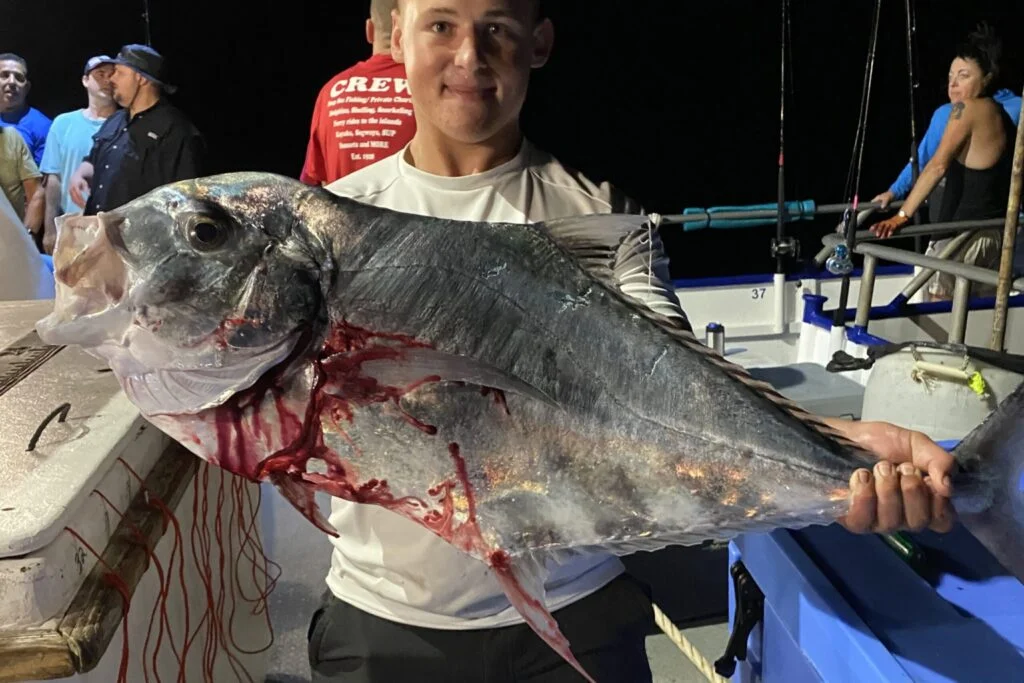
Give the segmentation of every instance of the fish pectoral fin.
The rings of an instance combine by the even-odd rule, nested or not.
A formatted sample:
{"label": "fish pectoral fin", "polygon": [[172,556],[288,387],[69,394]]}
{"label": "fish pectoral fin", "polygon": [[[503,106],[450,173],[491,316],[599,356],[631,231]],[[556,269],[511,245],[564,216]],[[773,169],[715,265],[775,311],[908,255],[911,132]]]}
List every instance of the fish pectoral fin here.
{"label": "fish pectoral fin", "polygon": [[453,355],[427,348],[403,349],[399,357],[363,361],[361,367],[363,373],[386,386],[411,386],[432,377],[440,381],[464,382],[521,395],[558,408],[558,403],[539,389],[519,378],[507,373],[499,368],[464,356]]}
{"label": "fish pectoral fin", "polygon": [[548,574],[542,559],[531,557],[510,558],[503,551],[492,553],[490,564],[500,585],[511,603],[535,633],[561,656],[590,683],[595,683],[594,679],[588,674],[572,653],[568,640],[562,633],[557,622],[545,605],[545,593],[544,584]]}
{"label": "fish pectoral fin", "polygon": [[318,528],[331,536],[335,537],[339,534],[323,515],[315,499],[316,487],[312,484],[298,477],[281,472],[273,472],[267,478],[277,489],[298,511]]}

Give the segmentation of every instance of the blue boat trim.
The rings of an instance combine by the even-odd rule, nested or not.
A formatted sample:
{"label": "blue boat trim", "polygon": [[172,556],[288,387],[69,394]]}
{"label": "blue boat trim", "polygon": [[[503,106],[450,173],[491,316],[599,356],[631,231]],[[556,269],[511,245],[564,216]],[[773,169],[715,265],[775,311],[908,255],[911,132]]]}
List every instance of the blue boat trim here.
{"label": "blue boat trim", "polygon": [[[677,278],[671,282],[676,289],[686,289],[770,283],[774,282],[774,275],[770,273],[754,273],[750,274],[696,278]],[[843,275],[835,275],[824,270],[808,270],[787,274],[785,280],[790,282],[808,279],[823,280],[840,279]],[[876,276],[901,275],[913,274],[914,270],[912,266],[898,265],[892,265],[880,266],[876,268]],[[856,269],[849,274],[851,278],[861,277],[863,269]]]}
{"label": "blue boat trim", "polygon": [[854,325],[848,328],[846,334],[848,340],[856,344],[865,345],[885,345],[889,343],[889,340],[868,333],[865,326]]}
{"label": "blue boat trim", "polygon": [[[952,307],[952,301],[943,301],[908,304],[903,296],[897,296],[889,304],[870,308],[869,320],[880,320],[950,312]],[[824,307],[827,297],[820,295],[804,294],[803,322],[814,325],[822,329],[830,330],[833,325],[834,310],[825,311]],[[862,326],[854,326],[847,331],[848,338],[853,342],[856,335],[868,344],[887,343],[880,338],[869,334]],[[995,297],[977,297],[969,299],[968,310],[993,310],[995,303]],[[1024,294],[1008,297],[1008,308],[1024,307]],[[848,308],[844,313],[844,321],[855,320],[856,308]]]}

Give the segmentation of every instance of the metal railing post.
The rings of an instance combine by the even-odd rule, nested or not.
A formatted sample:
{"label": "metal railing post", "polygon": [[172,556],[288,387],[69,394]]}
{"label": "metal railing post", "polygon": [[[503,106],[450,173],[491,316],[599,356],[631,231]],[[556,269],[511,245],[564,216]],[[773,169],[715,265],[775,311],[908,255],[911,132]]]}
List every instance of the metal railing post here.
{"label": "metal railing post", "polygon": [[[1019,218],[1020,201],[1024,176],[1024,122],[1018,120],[1011,174],[1009,197],[1003,236],[992,331],[990,341],[990,349],[1000,352],[1004,351],[1005,332],[1007,316],[1008,298],[1011,285],[1016,235]],[[1020,107],[1024,112],[1024,101]]]}
{"label": "metal railing post", "polygon": [[965,338],[971,286],[970,280],[962,276],[956,276],[951,311],[951,325],[949,334],[948,343],[963,344]]}
{"label": "metal railing post", "polygon": [[[918,291],[937,272],[933,269],[924,269],[913,278],[902,291],[900,294],[908,300],[915,295]],[[964,245],[977,231],[969,231],[956,236],[949,242],[936,257],[944,260],[950,259],[952,255]]]}
{"label": "metal railing post", "polygon": [[871,255],[865,255],[863,263],[863,271],[860,283],[860,289],[854,326],[867,327],[869,320],[875,282],[875,275],[878,258]]}

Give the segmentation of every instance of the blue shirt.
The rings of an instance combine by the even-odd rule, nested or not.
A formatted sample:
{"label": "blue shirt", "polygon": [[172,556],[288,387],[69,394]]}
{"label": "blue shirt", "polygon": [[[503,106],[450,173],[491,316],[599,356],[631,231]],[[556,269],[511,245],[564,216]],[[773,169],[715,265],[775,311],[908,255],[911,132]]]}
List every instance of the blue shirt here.
{"label": "blue shirt", "polygon": [[93,138],[106,119],[91,119],[86,115],[87,110],[81,109],[59,115],[54,120],[46,139],[45,148],[40,167],[41,173],[59,175],[61,184],[61,213],[74,213],[82,209],[72,201],[70,193],[70,180],[79,166],[90,153],[93,145]]}
{"label": "blue shirt", "polygon": [[27,144],[37,165],[41,163],[47,136],[52,123],[50,119],[35,108],[29,107],[20,114],[8,113],[0,114],[0,126],[13,127],[19,132]]}
{"label": "blue shirt", "polygon": [[[946,103],[936,109],[923,139],[919,145],[918,150],[919,169],[923,169],[938,148],[948,120],[952,107],[951,103]],[[1008,89],[1001,89],[993,95],[993,100],[1002,105],[1017,126],[1021,108],[1021,98]],[[906,197],[912,187],[912,171],[909,162],[889,189],[896,199],[902,199]]]}

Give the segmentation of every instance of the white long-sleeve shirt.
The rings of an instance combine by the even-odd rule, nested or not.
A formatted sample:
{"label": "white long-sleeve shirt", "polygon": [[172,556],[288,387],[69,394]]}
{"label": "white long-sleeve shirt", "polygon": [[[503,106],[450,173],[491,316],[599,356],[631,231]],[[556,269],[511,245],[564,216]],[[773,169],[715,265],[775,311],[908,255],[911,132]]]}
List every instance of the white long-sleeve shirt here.
{"label": "white long-sleeve shirt", "polygon": [[[439,629],[480,629],[522,623],[522,618],[509,602],[490,569],[417,524],[382,507],[356,504],[334,497],[329,521],[340,534],[331,540],[334,547],[327,585],[336,597],[374,615],[410,625]],[[434,176],[417,169],[406,162],[406,149],[326,186],[329,191],[372,205],[415,214],[457,220],[517,223],[539,222],[563,217],[600,213],[641,213],[641,208],[611,185],[594,183],[524,140],[517,157],[487,172],[461,177]],[[625,570],[620,560],[611,554],[571,551],[552,559],[546,585],[546,606],[553,612],[598,590]],[[621,290],[654,310],[675,319],[686,321],[668,277],[667,263],[657,232],[652,233],[644,269],[636,266],[635,248],[632,261],[614,269]]]}

